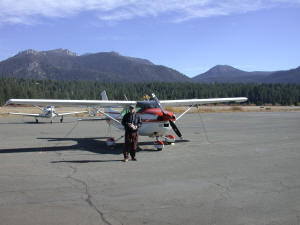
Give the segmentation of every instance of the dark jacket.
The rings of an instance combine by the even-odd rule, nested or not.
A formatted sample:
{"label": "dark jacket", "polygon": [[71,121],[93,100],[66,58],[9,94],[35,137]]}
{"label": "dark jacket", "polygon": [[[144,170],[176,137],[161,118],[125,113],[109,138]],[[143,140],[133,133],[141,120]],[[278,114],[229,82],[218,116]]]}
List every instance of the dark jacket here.
{"label": "dark jacket", "polygon": [[130,133],[137,132],[138,129],[134,130],[128,125],[130,123],[138,127],[138,128],[140,127],[142,123],[141,124],[141,120],[140,116],[135,113],[132,114],[129,112],[125,114],[122,120],[122,125],[124,126],[126,133]]}

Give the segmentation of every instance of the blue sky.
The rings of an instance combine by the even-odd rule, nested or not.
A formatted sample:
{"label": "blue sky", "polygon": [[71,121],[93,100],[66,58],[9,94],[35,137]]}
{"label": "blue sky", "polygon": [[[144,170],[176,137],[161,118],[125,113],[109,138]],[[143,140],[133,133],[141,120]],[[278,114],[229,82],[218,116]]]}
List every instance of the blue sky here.
{"label": "blue sky", "polygon": [[4,60],[25,49],[46,50],[61,48],[68,49],[79,54],[111,51],[115,51],[123,55],[148,59],[156,64],[168,66],[192,77],[206,71],[217,64],[227,64],[246,71],[254,71],[263,70],[267,71],[291,69],[300,66],[300,0],[178,0],[69,0],[0,0],[0,60]]}

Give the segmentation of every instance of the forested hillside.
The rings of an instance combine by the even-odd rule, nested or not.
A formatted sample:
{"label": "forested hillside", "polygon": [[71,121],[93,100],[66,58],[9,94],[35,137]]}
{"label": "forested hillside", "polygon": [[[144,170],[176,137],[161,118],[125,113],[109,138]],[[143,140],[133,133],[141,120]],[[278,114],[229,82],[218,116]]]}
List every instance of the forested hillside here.
{"label": "forested hillside", "polygon": [[2,78],[0,80],[0,102],[2,106],[8,98],[41,98],[64,99],[101,99],[100,93],[104,90],[106,90],[110,99],[119,100],[124,100],[124,94],[130,100],[140,100],[145,93],[149,95],[153,92],[157,95],[159,99],[173,99],[196,98],[234,97],[248,97],[248,104],[255,104],[259,105],[263,104],[300,105],[300,85],[294,84],[208,84],[186,83],[107,83],[83,81],[65,81],[39,80],[31,80],[19,78]]}

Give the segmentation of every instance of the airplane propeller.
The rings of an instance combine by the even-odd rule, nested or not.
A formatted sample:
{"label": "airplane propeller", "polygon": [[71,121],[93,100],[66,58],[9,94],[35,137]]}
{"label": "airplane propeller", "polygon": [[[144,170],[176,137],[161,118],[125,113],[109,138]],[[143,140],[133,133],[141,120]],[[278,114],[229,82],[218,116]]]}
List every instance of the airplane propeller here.
{"label": "airplane propeller", "polygon": [[[179,138],[182,138],[182,135],[175,123],[170,119],[169,118],[169,122],[173,130]],[[162,111],[164,115],[168,115],[164,108],[163,107],[160,103],[160,102],[157,97],[156,97],[154,93],[152,93],[152,96],[154,100],[158,105],[159,107]]]}
{"label": "airplane propeller", "polygon": [[175,123],[171,120],[169,120],[169,122],[172,128],[176,134],[179,138],[182,138],[182,135]]}

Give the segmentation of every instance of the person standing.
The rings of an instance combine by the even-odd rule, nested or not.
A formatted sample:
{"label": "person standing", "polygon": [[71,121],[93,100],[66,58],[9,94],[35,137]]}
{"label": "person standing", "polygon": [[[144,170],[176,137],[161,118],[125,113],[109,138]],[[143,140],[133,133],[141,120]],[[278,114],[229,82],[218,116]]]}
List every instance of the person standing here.
{"label": "person standing", "polygon": [[124,126],[125,130],[125,144],[123,152],[124,156],[124,162],[127,162],[129,157],[129,152],[131,157],[135,162],[137,160],[136,155],[136,151],[138,143],[138,130],[141,125],[141,120],[139,116],[140,115],[137,115],[135,111],[135,107],[131,104],[129,108],[130,111],[124,115],[123,119],[122,120],[122,125]]}

